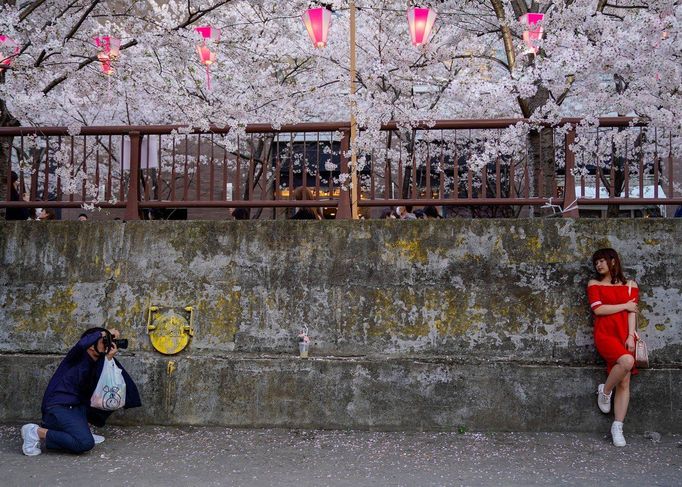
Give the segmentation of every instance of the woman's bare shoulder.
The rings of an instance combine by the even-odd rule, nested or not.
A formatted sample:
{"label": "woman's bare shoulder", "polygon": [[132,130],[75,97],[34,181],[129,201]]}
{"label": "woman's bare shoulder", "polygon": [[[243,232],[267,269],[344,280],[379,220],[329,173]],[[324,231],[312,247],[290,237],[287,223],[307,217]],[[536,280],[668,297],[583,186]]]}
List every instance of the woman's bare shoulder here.
{"label": "woman's bare shoulder", "polygon": [[601,282],[595,279],[590,279],[587,285],[587,287],[589,287],[595,285],[599,285],[600,283]]}
{"label": "woman's bare shoulder", "polygon": [[636,281],[634,280],[628,280],[627,283],[627,285],[634,288],[638,288],[638,285]]}

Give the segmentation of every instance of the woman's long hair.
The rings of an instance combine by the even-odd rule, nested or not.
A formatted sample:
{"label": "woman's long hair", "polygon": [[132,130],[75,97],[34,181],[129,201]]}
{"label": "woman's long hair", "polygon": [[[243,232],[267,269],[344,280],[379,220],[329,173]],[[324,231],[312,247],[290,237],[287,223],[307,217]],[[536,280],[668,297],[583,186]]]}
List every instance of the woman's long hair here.
{"label": "woman's long hair", "polygon": [[[295,200],[302,201],[311,201],[316,200],[312,192],[309,188],[304,186],[299,187],[295,188],[294,193]],[[306,211],[314,215],[315,219],[321,219],[321,216],[317,207],[301,207]]]}
{"label": "woman's long hair", "polygon": [[11,184],[10,188],[11,194],[10,201],[21,201],[21,196],[19,192],[15,187],[15,182],[18,181],[19,177],[15,171],[11,171]]}
{"label": "woman's long hair", "polygon": [[[601,259],[605,259],[609,268],[611,279],[611,284],[616,284],[619,282],[626,285],[627,281],[623,274],[620,259],[616,251],[611,248],[604,248],[598,250],[593,254],[592,259],[593,266],[596,271],[596,262]],[[598,274],[598,279],[602,279],[602,276]]]}

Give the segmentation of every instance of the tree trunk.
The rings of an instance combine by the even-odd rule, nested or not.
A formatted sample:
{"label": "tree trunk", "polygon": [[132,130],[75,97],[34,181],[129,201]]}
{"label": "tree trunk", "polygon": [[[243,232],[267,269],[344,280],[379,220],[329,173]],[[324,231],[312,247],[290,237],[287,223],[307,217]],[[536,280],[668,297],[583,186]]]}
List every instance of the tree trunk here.
{"label": "tree trunk", "polygon": [[[616,156],[614,147],[612,154],[612,160],[614,161],[613,192],[611,192],[611,172],[609,168],[607,178],[606,171],[602,171],[601,178],[602,183],[609,191],[609,197],[618,197],[624,189],[625,178],[630,176],[626,175],[625,166],[625,158]],[[620,211],[620,204],[609,204],[607,207],[607,218],[615,218],[619,217]]]}
{"label": "tree trunk", "polygon": [[[10,154],[12,147],[13,137],[2,137],[0,140],[0,198],[9,199],[9,189],[7,185],[8,176],[11,169],[9,168]],[[20,126],[19,121],[9,113],[5,100],[0,99],[0,126],[5,127]],[[4,71],[0,73],[0,83],[4,84],[6,72]],[[0,219],[4,219],[5,215],[5,208],[0,208]]]}
{"label": "tree trunk", "polygon": [[[7,186],[8,173],[11,169],[9,167],[10,153],[12,146],[13,138],[9,137],[5,138],[0,138],[0,198],[9,199],[9,189]],[[0,99],[0,127],[19,126],[19,121],[10,114],[7,108],[5,100]],[[16,0],[0,0],[0,6],[8,5],[13,7],[16,3]],[[5,84],[6,69],[0,72],[0,84]],[[0,208],[0,219],[5,219],[5,208]]]}
{"label": "tree trunk", "polygon": [[[554,188],[556,180],[556,164],[554,146],[553,129],[549,127],[531,131],[528,138],[529,176],[531,180],[529,185],[533,190],[532,196],[548,199],[555,196]],[[550,96],[549,90],[543,86],[539,86],[535,95],[530,98],[518,100],[521,109],[524,117],[528,118],[548,101]],[[531,213],[536,216],[546,216],[554,212],[550,209],[542,209],[535,207]]]}
{"label": "tree trunk", "polygon": [[[254,157],[255,161],[260,159],[261,163],[257,173],[255,174],[253,184],[253,191],[260,185],[261,187],[261,199],[270,199],[270,196],[274,196],[274,173],[272,178],[268,177],[268,173],[270,166],[270,161],[272,146],[272,138],[268,138],[268,140],[261,140],[258,145],[258,149]],[[263,212],[263,207],[256,209],[253,219],[259,219]],[[272,212],[273,218],[274,218],[276,211],[273,207]]]}
{"label": "tree trunk", "polygon": [[413,197],[412,192],[412,185],[417,183],[411,180],[417,176],[412,169],[412,155],[415,149],[416,143],[416,131],[413,129],[408,137],[408,141],[406,153],[410,159],[403,162],[403,175],[402,188],[400,188],[400,198],[409,199]]}

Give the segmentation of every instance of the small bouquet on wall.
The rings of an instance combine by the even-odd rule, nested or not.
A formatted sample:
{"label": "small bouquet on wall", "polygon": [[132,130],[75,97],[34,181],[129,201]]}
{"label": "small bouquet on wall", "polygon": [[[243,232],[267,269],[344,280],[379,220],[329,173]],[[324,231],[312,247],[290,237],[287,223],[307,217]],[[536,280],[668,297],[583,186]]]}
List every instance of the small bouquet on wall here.
{"label": "small bouquet on wall", "polygon": [[304,329],[298,334],[299,352],[299,357],[304,359],[308,359],[309,347],[310,339],[308,335],[308,327],[304,325]]}

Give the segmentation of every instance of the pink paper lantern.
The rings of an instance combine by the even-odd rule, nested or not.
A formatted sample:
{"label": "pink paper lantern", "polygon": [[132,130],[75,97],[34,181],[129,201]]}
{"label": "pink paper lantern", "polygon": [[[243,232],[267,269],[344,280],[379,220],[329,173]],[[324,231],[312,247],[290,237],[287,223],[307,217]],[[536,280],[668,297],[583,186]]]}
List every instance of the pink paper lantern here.
{"label": "pink paper lantern", "polygon": [[97,57],[100,62],[101,68],[103,73],[107,75],[112,75],[115,71],[113,67],[110,59],[107,55],[103,53],[99,53]]}
{"label": "pink paper lantern", "polygon": [[216,54],[209,49],[206,44],[207,40],[211,41],[218,42],[220,38],[220,30],[209,26],[195,27],[195,31],[199,33],[202,37],[202,43],[196,46],[196,51],[199,56],[201,64],[205,66],[206,74],[207,89],[211,90],[210,66],[216,62]]}
{"label": "pink paper lantern", "polygon": [[408,9],[407,14],[408,23],[412,44],[415,46],[425,45],[427,43],[436,18],[436,14],[435,10],[428,8],[415,7]]}
{"label": "pink paper lantern", "polygon": [[8,37],[4,35],[0,35],[0,73],[10,66],[14,56],[16,56],[20,51],[19,45],[15,41]]}
{"label": "pink paper lantern", "polygon": [[331,18],[331,11],[323,7],[316,7],[307,10],[303,16],[303,21],[310,38],[315,48],[321,48],[326,47]]}
{"label": "pink paper lantern", "polygon": [[112,75],[115,71],[113,67],[113,62],[119,58],[120,54],[120,46],[121,42],[120,39],[108,36],[101,37],[94,37],[93,40],[95,44],[100,50],[97,55],[103,73],[107,75]]}
{"label": "pink paper lantern", "polygon": [[535,55],[539,51],[538,42],[542,39],[543,33],[543,27],[536,25],[544,19],[544,13],[528,13],[521,16],[519,20],[527,26],[527,28],[523,33],[523,38],[524,42],[531,52],[532,51]]}
{"label": "pink paper lantern", "polygon": [[220,29],[214,28],[210,26],[195,27],[195,31],[199,33],[202,37],[204,41],[208,40],[218,42],[220,39],[221,32]]}
{"label": "pink paper lantern", "polygon": [[214,63],[216,59],[216,55],[207,47],[202,45],[198,45],[196,49],[199,56],[201,64],[206,65],[204,66],[209,66]]}

